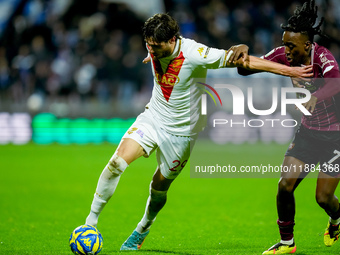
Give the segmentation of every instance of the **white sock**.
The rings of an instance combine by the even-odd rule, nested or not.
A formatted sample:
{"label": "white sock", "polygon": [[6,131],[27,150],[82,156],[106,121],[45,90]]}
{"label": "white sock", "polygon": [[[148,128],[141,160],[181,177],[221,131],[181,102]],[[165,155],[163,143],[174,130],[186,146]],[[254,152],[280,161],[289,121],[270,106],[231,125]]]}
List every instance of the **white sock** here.
{"label": "white sock", "polygon": [[[118,184],[121,175],[128,165],[121,157],[114,155],[110,160],[109,164],[105,167],[100,176],[91,206],[91,210],[86,220],[86,224],[97,226],[99,216],[105,206],[108,202],[112,196]],[[112,162],[118,163],[113,165]]]}
{"label": "white sock", "polygon": [[167,191],[158,191],[151,188],[150,190],[150,194],[147,201],[145,212],[143,217],[136,227],[136,231],[140,233],[144,233],[148,231],[155,220],[158,213],[163,207],[166,203]]}
{"label": "white sock", "polygon": [[107,170],[104,169],[100,178],[98,182],[97,188],[91,205],[91,210],[87,218],[86,219],[86,224],[97,226],[99,216],[101,212],[109,200],[112,196],[118,184],[120,177],[120,175],[116,175],[111,177],[109,180],[102,176],[107,174]]}
{"label": "white sock", "polygon": [[294,238],[290,239],[292,240],[281,240],[280,243],[287,245],[292,245],[294,242]]}
{"label": "white sock", "polygon": [[340,218],[336,219],[335,220],[330,217],[330,223],[333,225],[339,225],[340,223]]}

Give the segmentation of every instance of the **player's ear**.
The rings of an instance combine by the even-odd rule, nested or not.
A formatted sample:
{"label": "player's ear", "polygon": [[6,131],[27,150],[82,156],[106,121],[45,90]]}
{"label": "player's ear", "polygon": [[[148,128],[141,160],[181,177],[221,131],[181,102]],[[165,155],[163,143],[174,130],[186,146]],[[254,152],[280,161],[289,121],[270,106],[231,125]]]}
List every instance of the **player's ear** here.
{"label": "player's ear", "polygon": [[312,42],[308,40],[307,42],[306,40],[305,47],[305,51],[307,52],[311,49],[312,45]]}
{"label": "player's ear", "polygon": [[176,40],[176,36],[172,37],[169,41],[169,43],[174,43]]}

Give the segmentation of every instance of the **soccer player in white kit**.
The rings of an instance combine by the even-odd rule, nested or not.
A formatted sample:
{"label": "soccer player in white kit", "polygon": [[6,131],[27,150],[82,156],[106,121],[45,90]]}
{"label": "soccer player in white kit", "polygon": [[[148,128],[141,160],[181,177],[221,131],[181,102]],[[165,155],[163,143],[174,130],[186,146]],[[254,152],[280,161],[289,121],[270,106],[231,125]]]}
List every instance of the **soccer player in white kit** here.
{"label": "soccer player in white kit", "polygon": [[184,38],[180,36],[178,24],[169,14],[156,14],[147,20],[143,27],[143,34],[149,55],[145,62],[151,61],[154,83],[151,100],[146,107],[144,112],[139,115],[136,120],[124,135],[117,149],[102,172],[100,176],[92,204],[90,213],[86,219],[86,224],[97,226],[99,215],[113,194],[119,181],[121,175],[130,164],[141,156],[147,157],[156,150],[156,154],[158,165],[150,185],[148,198],[144,215],[131,235],[121,246],[121,250],[139,250],[148,233],[150,228],[158,213],[166,203],[167,192],[172,182],[180,173],[189,159],[191,144],[194,143],[197,133],[194,128],[189,126],[195,124],[194,120],[198,119],[200,112],[200,101],[201,91],[194,84],[194,78],[205,78],[209,69],[213,69],[240,66],[252,70],[260,70],[293,77],[310,77],[310,67],[290,67],[253,57],[248,55],[248,49],[246,45],[233,46],[228,51],[220,49],[210,48],[193,40]]}

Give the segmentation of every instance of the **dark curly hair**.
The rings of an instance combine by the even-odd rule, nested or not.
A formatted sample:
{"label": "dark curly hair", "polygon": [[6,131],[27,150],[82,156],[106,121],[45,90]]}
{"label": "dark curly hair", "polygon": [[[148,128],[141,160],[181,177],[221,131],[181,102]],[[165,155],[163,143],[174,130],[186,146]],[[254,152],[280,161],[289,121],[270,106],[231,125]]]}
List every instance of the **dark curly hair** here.
{"label": "dark curly hair", "polygon": [[288,24],[287,25],[281,24],[281,28],[285,30],[286,31],[291,31],[291,32],[307,34],[311,42],[313,42],[314,36],[317,35],[324,36],[322,33],[320,28],[324,20],[323,16],[318,25],[314,26],[316,22],[317,16],[318,18],[317,12],[318,8],[315,4],[315,0],[310,0],[309,2],[305,2],[302,7],[297,7],[295,11],[294,10],[294,15],[289,18],[288,20]]}
{"label": "dark curly hair", "polygon": [[164,42],[168,41],[175,36],[177,38],[179,38],[180,34],[179,30],[179,26],[176,20],[169,15],[167,14],[155,14],[155,15],[151,17],[145,22],[143,27],[142,28],[143,35],[144,39],[151,38],[156,42],[161,43],[159,42]]}

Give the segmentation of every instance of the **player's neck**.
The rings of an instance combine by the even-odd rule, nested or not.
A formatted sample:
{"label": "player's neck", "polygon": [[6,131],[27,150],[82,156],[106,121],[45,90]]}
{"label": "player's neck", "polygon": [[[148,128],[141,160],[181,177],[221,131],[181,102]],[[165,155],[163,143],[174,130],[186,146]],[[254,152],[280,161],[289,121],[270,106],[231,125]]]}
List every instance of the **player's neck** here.
{"label": "player's neck", "polygon": [[311,62],[311,57],[312,56],[308,55],[304,57],[303,57],[300,62],[298,62],[294,65],[297,66],[305,66],[313,64]]}
{"label": "player's neck", "polygon": [[[176,57],[178,54],[177,51],[178,53],[179,47],[175,47],[177,46],[177,43],[179,43],[179,40],[176,39],[171,45],[171,53],[172,57],[175,53]],[[176,50],[177,52],[175,52]]]}
{"label": "player's neck", "polygon": [[309,65],[313,63],[310,62],[312,62],[312,58],[311,55],[312,55],[314,51],[313,50],[313,45],[310,49],[308,54],[305,59],[303,64],[305,65]]}
{"label": "player's neck", "polygon": [[311,55],[307,56],[303,62],[303,65],[310,65],[311,63],[311,56],[309,56]]}

